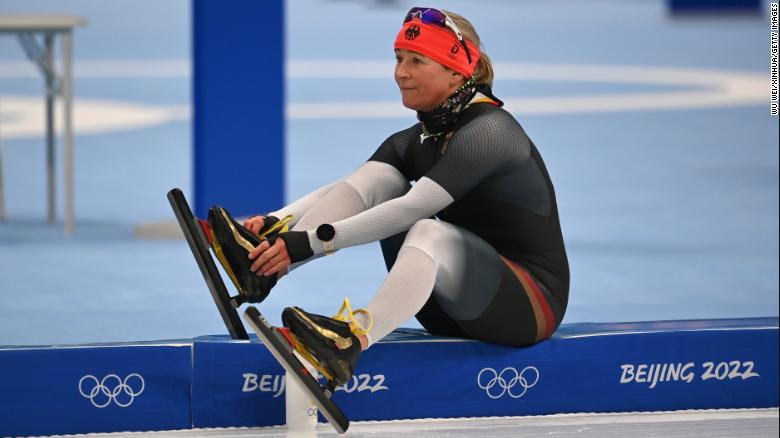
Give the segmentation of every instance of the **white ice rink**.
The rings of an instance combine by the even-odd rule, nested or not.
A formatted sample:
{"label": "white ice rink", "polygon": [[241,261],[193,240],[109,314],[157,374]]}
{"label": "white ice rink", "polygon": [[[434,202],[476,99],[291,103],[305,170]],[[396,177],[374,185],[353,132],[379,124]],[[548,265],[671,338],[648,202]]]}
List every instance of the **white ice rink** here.
{"label": "white ice rink", "polygon": [[[641,438],[650,437],[679,438],[688,437],[778,437],[778,408],[765,409],[709,410],[641,413],[589,414],[564,414],[544,416],[441,419],[353,422],[345,436],[354,437],[521,437],[551,436],[558,438],[574,437],[582,438],[621,437]],[[320,423],[315,432],[290,432],[284,427],[198,429],[174,431],[69,435],[73,437],[140,438],[173,437],[187,438],[276,437],[304,438],[311,437],[334,437],[339,436],[329,425]]]}

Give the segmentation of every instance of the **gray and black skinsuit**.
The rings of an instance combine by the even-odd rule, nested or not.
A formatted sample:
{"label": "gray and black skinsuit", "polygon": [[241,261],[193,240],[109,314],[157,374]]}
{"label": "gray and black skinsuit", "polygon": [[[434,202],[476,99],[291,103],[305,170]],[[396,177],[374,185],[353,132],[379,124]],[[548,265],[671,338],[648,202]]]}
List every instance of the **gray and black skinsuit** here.
{"label": "gray and black skinsuit", "polygon": [[569,272],[553,187],[539,152],[512,115],[492,103],[473,103],[462,112],[447,141],[420,141],[421,123],[391,135],[362,166],[340,181],[321,188],[278,211],[269,214],[280,218],[291,213],[297,220],[292,230],[307,231],[314,255],[322,255],[325,248],[314,232],[318,225],[330,222],[337,232],[332,242],[337,249],[380,240],[389,274],[367,308],[376,321],[367,338],[373,344],[413,316],[432,334],[462,337],[515,346],[528,345],[548,338],[561,322],[568,302]]}

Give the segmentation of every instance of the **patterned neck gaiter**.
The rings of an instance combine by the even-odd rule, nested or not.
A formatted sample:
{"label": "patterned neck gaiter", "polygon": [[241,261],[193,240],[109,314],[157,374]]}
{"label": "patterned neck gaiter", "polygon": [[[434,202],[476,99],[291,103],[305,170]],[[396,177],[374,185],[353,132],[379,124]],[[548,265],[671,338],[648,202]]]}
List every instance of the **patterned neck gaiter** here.
{"label": "patterned neck gaiter", "polygon": [[449,128],[455,124],[461,112],[473,98],[477,91],[477,87],[475,84],[475,78],[472,76],[441,105],[430,112],[417,111],[418,118],[422,123],[422,132],[420,136],[421,143],[432,138],[435,142],[442,138]]}

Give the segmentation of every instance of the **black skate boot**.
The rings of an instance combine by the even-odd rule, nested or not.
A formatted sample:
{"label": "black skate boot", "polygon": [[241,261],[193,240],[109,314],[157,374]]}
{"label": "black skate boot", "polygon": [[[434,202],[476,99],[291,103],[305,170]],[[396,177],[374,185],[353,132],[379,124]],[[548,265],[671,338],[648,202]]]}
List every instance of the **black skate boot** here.
{"label": "black skate boot", "polygon": [[[306,312],[297,307],[289,307],[284,310],[282,316],[283,325],[289,330],[291,336],[285,336],[295,350],[314,366],[318,371],[328,379],[333,387],[347,383],[353,375],[358,358],[362,350],[358,336],[365,334],[370,330],[373,323],[371,316],[366,310],[360,309],[353,313],[348,299],[345,300],[338,314],[331,318]],[[355,312],[365,314],[369,322],[367,328],[363,328],[354,316]]]}
{"label": "black skate boot", "polygon": [[277,274],[269,276],[258,275],[250,270],[253,260],[248,258],[248,254],[264,240],[268,239],[272,245],[279,233],[287,231],[287,224],[292,218],[291,216],[275,221],[268,221],[259,235],[253,233],[234,220],[224,208],[215,205],[209,210],[207,223],[201,222],[211,245],[220,263],[246,302],[255,303],[261,302],[267,297],[277,280]]}

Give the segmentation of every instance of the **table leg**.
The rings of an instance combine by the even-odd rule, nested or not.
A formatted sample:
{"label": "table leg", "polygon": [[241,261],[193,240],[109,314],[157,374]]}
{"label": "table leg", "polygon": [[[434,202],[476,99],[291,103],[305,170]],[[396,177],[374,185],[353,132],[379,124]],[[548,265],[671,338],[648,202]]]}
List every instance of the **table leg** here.
{"label": "table leg", "polygon": [[69,235],[75,231],[74,211],[74,162],[73,139],[72,96],[72,54],[73,50],[72,35],[72,31],[62,33],[63,68],[62,85],[62,94],[64,106],[64,162],[65,184],[65,233]]}
{"label": "table leg", "polygon": [[[0,132],[0,222],[4,222],[6,218],[5,206],[4,187],[3,170],[2,149],[2,136]],[[0,108],[0,120],[1,118],[2,111]]]}
{"label": "table leg", "polygon": [[53,61],[53,46],[54,34],[48,33],[44,35],[44,57],[43,62],[47,65],[44,71],[46,91],[45,102],[46,132],[46,155],[47,177],[47,201],[48,222],[53,225],[56,220],[56,183],[55,179],[56,175],[55,156],[54,117],[54,100],[56,96],[55,82],[56,78]]}

